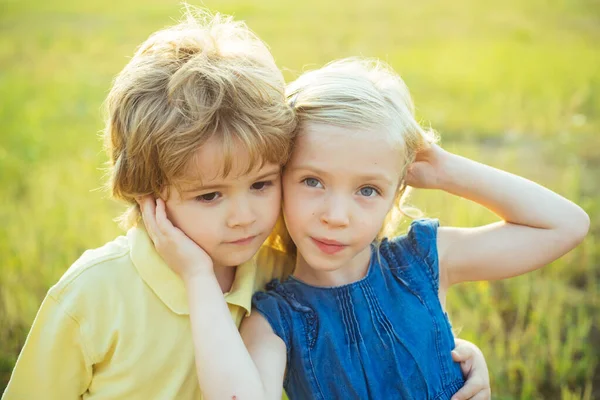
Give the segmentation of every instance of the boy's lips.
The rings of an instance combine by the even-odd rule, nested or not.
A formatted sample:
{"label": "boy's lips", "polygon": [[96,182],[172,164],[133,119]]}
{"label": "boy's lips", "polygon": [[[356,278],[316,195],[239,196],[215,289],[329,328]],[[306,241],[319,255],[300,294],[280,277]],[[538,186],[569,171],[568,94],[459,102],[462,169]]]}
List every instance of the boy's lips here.
{"label": "boy's lips", "polygon": [[316,246],[322,251],[327,254],[334,254],[339,252],[343,250],[348,246],[339,242],[334,240],[321,238],[317,239],[318,238],[311,237],[311,239]]}
{"label": "boy's lips", "polygon": [[254,236],[249,236],[244,238],[232,241],[229,241],[225,242],[226,244],[241,245],[245,245],[250,243],[259,235],[252,235]]}

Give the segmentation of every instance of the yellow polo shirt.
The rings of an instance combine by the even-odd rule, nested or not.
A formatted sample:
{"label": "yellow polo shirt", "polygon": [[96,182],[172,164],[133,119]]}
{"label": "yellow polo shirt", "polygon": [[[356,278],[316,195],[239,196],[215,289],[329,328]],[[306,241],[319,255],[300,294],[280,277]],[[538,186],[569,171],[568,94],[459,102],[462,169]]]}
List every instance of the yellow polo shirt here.
{"label": "yellow polo shirt", "polygon": [[[2,399],[10,400],[129,399],[201,399],[194,361],[194,351],[185,289],[182,281],[161,259],[143,228],[133,228],[128,233],[98,249],[87,251],[67,271],[57,284],[50,289],[38,312]],[[285,268],[292,265],[285,254],[263,246],[254,259],[238,267],[231,291],[225,295],[232,316],[238,327],[244,315],[250,312],[252,295],[274,277],[283,277]]]}

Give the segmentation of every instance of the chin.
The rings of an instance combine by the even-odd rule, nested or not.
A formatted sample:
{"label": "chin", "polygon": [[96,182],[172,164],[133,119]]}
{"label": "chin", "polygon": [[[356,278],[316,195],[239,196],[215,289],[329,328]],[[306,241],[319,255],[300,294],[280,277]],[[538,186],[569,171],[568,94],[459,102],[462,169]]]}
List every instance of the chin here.
{"label": "chin", "polygon": [[237,253],[233,255],[231,254],[221,258],[217,263],[220,265],[233,267],[238,266],[252,259],[258,249],[255,251],[250,250]]}
{"label": "chin", "polygon": [[308,265],[313,269],[319,271],[323,271],[328,272],[335,271],[343,267],[348,264],[348,260],[344,257],[344,259],[336,259],[328,257],[323,257],[319,255],[305,259]]}

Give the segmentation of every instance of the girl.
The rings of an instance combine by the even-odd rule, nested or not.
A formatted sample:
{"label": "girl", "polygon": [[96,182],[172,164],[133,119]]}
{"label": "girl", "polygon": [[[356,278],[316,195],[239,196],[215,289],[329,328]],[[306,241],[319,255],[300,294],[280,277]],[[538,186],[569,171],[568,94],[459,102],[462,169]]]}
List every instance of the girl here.
{"label": "girl", "polygon": [[[256,294],[252,305],[257,309],[242,325],[241,332],[267,392],[275,394],[282,380],[290,399],[385,399],[450,398],[463,384],[460,368],[449,356],[455,342],[443,307],[448,287],[464,281],[505,279],[537,269],[565,254],[583,240],[589,228],[589,218],[581,208],[553,192],[530,181],[447,152],[435,144],[431,133],[421,128],[414,118],[411,98],[400,77],[380,63],[351,59],[334,62],[319,70],[304,74],[287,88],[298,118],[298,132],[292,155],[283,175],[283,213],[290,236],[297,249],[294,274],[284,283],[273,282],[268,292]],[[406,236],[386,238],[387,231],[393,230],[407,186],[441,190],[478,202],[500,216],[501,222],[474,228],[439,228],[436,220],[415,220]]]}

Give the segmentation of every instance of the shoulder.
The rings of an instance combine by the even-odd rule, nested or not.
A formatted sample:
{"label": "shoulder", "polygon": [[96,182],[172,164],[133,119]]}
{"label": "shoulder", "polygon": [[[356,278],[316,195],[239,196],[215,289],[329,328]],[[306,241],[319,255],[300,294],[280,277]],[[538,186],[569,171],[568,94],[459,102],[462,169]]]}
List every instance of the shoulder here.
{"label": "shoulder", "polygon": [[[260,324],[259,319],[264,319],[268,324],[273,332],[282,339],[285,344],[289,347],[291,337],[291,328],[293,324],[293,311],[290,306],[291,299],[283,284],[277,278],[267,284],[266,291],[262,291],[255,293],[252,300],[253,312],[250,317],[254,316],[254,324]],[[258,318],[253,314],[258,314],[263,318]]]}
{"label": "shoulder", "polygon": [[93,302],[99,298],[106,298],[113,294],[115,287],[129,283],[133,280],[139,279],[130,257],[130,247],[127,237],[121,236],[101,247],[85,251],[80,258],[73,263],[53,287],[52,285],[47,295],[63,306],[66,310],[77,314],[78,312],[85,313],[82,309],[90,305],[89,301]]}
{"label": "shoulder", "polygon": [[306,302],[305,293],[302,293],[302,287],[299,288],[296,282],[291,279],[282,282],[278,279],[274,279],[266,285],[266,290],[258,292],[254,294],[252,304],[264,314],[270,312],[277,315],[290,318],[293,314],[304,315],[308,315],[310,319],[314,317],[315,312],[311,305]]}
{"label": "shoulder", "polygon": [[273,311],[276,309],[285,308],[288,302],[289,294],[285,288],[283,283],[278,279],[274,279],[267,283],[264,290],[256,292],[253,296],[252,301],[253,307],[257,308],[261,313]]}
{"label": "shoulder", "polygon": [[439,221],[436,219],[419,219],[412,222],[406,234],[392,238],[386,239],[382,242],[381,247],[387,249],[396,256],[400,255],[402,251],[407,251],[418,257],[426,257],[430,252],[436,248],[437,233],[439,226]]}
{"label": "shoulder", "polygon": [[[387,260],[391,267],[410,266],[417,266],[418,268],[409,270],[417,274],[410,273],[405,269],[393,269],[399,273],[403,271],[417,279],[425,279],[431,282],[436,292],[439,290],[439,260],[437,246],[437,239],[439,224],[438,219],[420,219],[412,222],[407,233],[404,235],[383,241],[381,245],[381,252]],[[423,271],[424,273],[416,271]]]}
{"label": "shoulder", "polygon": [[282,282],[280,279],[272,279],[266,286],[264,291],[260,291],[254,294],[253,300],[253,304],[262,305],[260,304],[272,305],[276,305],[281,308],[289,308],[289,312],[312,312],[312,309],[306,304],[299,299],[299,294],[298,287],[294,281],[290,279]]}
{"label": "shoulder", "polygon": [[436,219],[420,219],[412,221],[406,234],[394,238],[389,241],[393,244],[408,244],[416,250],[424,244],[436,239],[439,226],[439,221]]}

